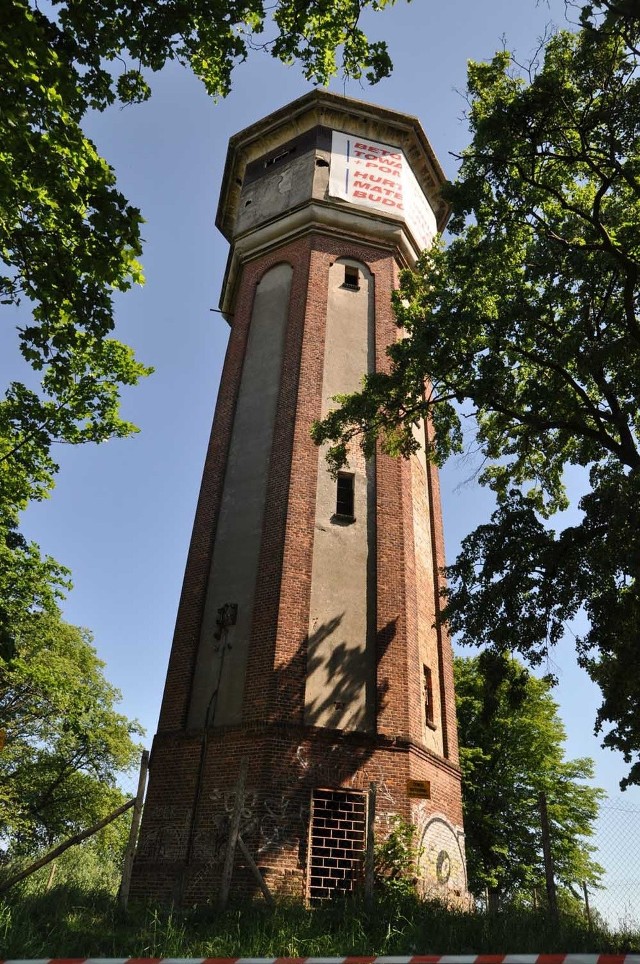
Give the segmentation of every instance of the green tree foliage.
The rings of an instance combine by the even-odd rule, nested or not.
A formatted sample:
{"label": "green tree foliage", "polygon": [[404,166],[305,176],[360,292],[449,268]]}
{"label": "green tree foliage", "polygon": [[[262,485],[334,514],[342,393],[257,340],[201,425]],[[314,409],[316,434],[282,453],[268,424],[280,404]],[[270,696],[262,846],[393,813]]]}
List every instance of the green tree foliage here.
{"label": "green tree foliage", "polygon": [[419,866],[421,853],[416,838],[417,834],[416,827],[398,814],[392,816],[390,830],[386,837],[374,846],[374,877],[376,886],[389,894],[406,895],[416,894],[419,877]]}
{"label": "green tree foliage", "polygon": [[116,774],[136,766],[141,748],[133,740],[142,732],[139,726],[114,709],[121,695],[103,676],[103,665],[91,644],[91,636],[87,631],[63,622],[56,615],[38,614],[22,627],[10,658],[0,657],[0,728],[6,732],[6,742],[0,753],[0,840],[9,857],[32,853],[93,824],[126,800],[116,785]]}
{"label": "green tree foliage", "polygon": [[[468,78],[469,118],[473,139],[463,154],[458,179],[445,190],[452,208],[451,243],[424,253],[415,274],[405,273],[394,307],[407,336],[390,349],[390,372],[368,376],[363,393],[350,397],[315,430],[316,441],[335,440],[329,455],[335,466],[344,459],[348,439],[361,434],[365,451],[371,455],[380,436],[386,452],[407,454],[416,446],[411,427],[424,415],[432,419],[435,436],[430,457],[439,463],[462,448],[461,414],[476,418],[478,448],[485,461],[480,482],[493,488],[499,506],[491,521],[470,534],[449,574],[451,585],[447,616],[464,643],[490,645],[502,652],[515,651],[539,665],[568,622],[582,610],[590,627],[577,641],[578,659],[602,690],[603,700],[595,725],[608,746],[619,749],[632,767],[623,784],[640,782],[640,661],[638,643],[640,619],[640,333],[640,23],[635,5],[624,0],[598,0],[582,7],[580,30],[559,32],[547,40],[543,61],[523,71],[504,50],[489,63],[471,63]],[[569,505],[563,479],[569,466],[580,466],[590,489],[574,507],[578,522],[555,533],[545,519]]]}
{"label": "green tree foliage", "polygon": [[541,895],[546,891],[538,801],[541,792],[547,796],[552,851],[558,884],[569,893],[584,881],[595,885],[604,871],[592,858],[594,848],[588,843],[604,792],[581,782],[594,776],[591,759],[564,760],[565,734],[548,680],[533,677],[518,661],[487,650],[475,657],[455,659],[455,677],[463,778],[463,805],[470,892],[481,897],[487,889],[500,899],[531,898],[535,887]]}
{"label": "green tree foliage", "polygon": [[89,105],[79,71],[63,32],[38,11],[21,2],[11,2],[0,40],[3,81],[0,93],[0,257],[5,269],[0,277],[0,294],[4,304],[17,304],[25,298],[33,305],[32,320],[19,329],[21,355],[41,375],[38,389],[15,382],[10,385],[0,408],[0,511],[6,525],[8,514],[50,490],[56,467],[49,454],[52,441],[92,442],[129,434],[134,428],[119,417],[118,386],[134,383],[149,370],[135,361],[130,349],[108,336],[113,328],[113,290],[124,290],[143,279],[136,259],[140,252],[140,215],[115,188],[115,175],[80,129],[80,122]]}
{"label": "green tree foliage", "polygon": [[10,524],[5,527],[0,540],[0,659],[9,660],[15,651],[17,638],[25,625],[30,625],[34,612],[58,615],[57,601],[69,586],[68,571],[49,557],[43,558],[35,544],[29,544],[17,530],[15,524]]}

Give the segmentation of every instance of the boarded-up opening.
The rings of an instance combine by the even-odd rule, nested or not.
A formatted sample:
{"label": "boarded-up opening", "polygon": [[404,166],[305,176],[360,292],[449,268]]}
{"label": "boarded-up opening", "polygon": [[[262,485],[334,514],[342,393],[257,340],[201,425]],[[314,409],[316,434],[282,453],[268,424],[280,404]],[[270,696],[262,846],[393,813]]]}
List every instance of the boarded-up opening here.
{"label": "boarded-up opening", "polygon": [[313,901],[329,898],[335,894],[351,891],[361,874],[365,850],[366,832],[366,802],[364,793],[354,791],[323,789],[316,789],[312,792],[309,859],[309,898]]}

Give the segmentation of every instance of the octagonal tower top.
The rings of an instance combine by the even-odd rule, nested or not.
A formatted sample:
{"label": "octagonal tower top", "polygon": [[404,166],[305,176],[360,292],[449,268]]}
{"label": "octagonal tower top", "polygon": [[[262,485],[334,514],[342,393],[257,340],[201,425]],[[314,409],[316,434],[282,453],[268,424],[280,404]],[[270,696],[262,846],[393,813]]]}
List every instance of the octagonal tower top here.
{"label": "octagonal tower top", "polygon": [[411,265],[447,221],[448,209],[439,192],[446,178],[424,131],[415,117],[322,90],[314,90],[243,130],[230,138],[216,220],[217,226],[232,245],[220,305],[226,314],[233,311],[235,282],[239,263],[311,228],[386,244],[395,249],[400,265]]}

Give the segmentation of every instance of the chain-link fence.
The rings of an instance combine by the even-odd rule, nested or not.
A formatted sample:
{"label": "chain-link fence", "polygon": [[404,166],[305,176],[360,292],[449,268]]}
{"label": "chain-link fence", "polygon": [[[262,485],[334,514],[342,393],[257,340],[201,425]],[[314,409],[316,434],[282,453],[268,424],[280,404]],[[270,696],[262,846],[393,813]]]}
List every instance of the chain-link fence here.
{"label": "chain-link fence", "polygon": [[[575,879],[559,888],[553,858],[558,842],[553,835],[560,832],[558,826],[549,820],[546,797],[541,793],[534,819],[540,831],[541,847],[540,851],[541,875],[537,886],[532,889],[522,889],[510,895],[519,906],[540,910],[555,919],[560,912],[574,915],[579,908],[590,926],[596,927],[603,925],[620,934],[640,935],[640,807],[616,800],[601,804],[589,843],[593,850],[589,857],[604,870],[597,885]],[[472,905],[477,911],[491,913],[501,908],[501,894],[485,889],[484,893],[473,892]]]}
{"label": "chain-link fence", "polygon": [[600,889],[589,891],[588,898],[591,911],[617,930],[637,930],[640,926],[640,809],[620,804],[602,804],[596,827],[594,842],[598,848],[595,858],[606,870]]}

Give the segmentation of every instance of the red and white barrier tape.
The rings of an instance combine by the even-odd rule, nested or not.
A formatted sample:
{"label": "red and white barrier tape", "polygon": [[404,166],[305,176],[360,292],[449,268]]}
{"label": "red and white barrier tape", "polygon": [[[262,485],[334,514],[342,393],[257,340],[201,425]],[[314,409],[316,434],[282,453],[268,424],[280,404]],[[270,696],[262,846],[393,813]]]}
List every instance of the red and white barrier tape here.
{"label": "red and white barrier tape", "polygon": [[0,964],[640,964],[640,955],[632,954],[621,955],[603,954],[516,954],[496,955],[487,954],[483,955],[441,955],[324,957],[293,958],[289,957],[273,958],[70,958],[44,959],[20,959],[0,960]]}

